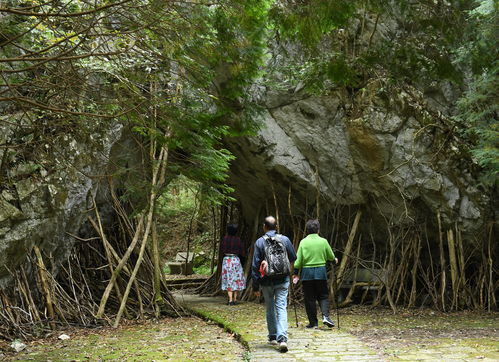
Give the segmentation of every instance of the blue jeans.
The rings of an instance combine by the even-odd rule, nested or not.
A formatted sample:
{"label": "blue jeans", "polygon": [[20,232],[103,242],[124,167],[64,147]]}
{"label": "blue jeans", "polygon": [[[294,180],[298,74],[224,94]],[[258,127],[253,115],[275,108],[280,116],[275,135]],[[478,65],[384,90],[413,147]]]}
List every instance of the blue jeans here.
{"label": "blue jeans", "polygon": [[287,314],[287,298],[289,285],[290,281],[288,276],[284,281],[279,283],[270,282],[270,285],[261,285],[262,293],[264,297],[266,308],[266,317],[268,332],[268,336],[269,340],[276,340],[279,342],[287,342],[288,337],[287,332],[288,327]]}

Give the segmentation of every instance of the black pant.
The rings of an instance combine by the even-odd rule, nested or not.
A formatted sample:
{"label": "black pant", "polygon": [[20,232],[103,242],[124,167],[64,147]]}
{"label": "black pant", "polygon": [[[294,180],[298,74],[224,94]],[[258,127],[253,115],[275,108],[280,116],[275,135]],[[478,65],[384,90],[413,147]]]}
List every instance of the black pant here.
{"label": "black pant", "polygon": [[318,324],[317,316],[317,312],[316,301],[318,302],[323,316],[329,317],[329,308],[328,289],[327,280],[307,280],[309,281],[302,281],[305,303],[305,307],[308,318],[310,324],[314,325]]}

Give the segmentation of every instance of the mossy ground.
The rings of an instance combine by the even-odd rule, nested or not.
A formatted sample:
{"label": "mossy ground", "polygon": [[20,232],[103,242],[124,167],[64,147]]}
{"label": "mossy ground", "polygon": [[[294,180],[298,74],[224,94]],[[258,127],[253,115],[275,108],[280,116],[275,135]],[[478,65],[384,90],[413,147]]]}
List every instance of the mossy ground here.
{"label": "mossy ground", "polygon": [[139,324],[124,326],[117,329],[108,328],[100,330],[80,330],[66,331],[72,338],[65,341],[58,340],[55,336],[49,339],[29,343],[26,350],[14,356],[7,356],[7,360],[54,361],[138,360],[150,361],[155,360],[164,360],[183,361],[188,360],[205,361],[242,359],[246,352],[244,348],[228,333],[216,325],[194,317],[189,318],[163,319],[158,322],[149,321]]}
{"label": "mossy ground", "polygon": [[442,313],[431,310],[402,310],[393,315],[390,309],[362,307],[354,307],[340,310],[341,328],[357,336],[372,348],[379,350],[391,360],[406,359],[442,359],[487,360],[499,360],[499,313],[493,313],[471,312],[467,311],[451,313]]}
{"label": "mossy ground", "polygon": [[[195,360],[199,361],[238,360],[248,359],[251,355],[242,347],[258,344],[265,340],[266,328],[263,303],[244,302],[235,307],[227,306],[219,299],[209,304],[200,304],[191,309],[207,320],[192,317],[164,320],[124,326],[117,329],[81,330],[65,331],[72,336],[70,340],[61,341],[56,338],[58,334],[49,339],[29,343],[27,350],[15,355],[7,356],[8,360],[57,361],[109,360]],[[353,307],[340,310],[340,330],[355,335],[379,355],[390,361],[399,360],[469,360],[494,361],[499,360],[499,313],[462,312],[445,314],[429,310],[402,310],[395,314],[386,308]],[[298,329],[302,330],[307,322],[303,307],[297,307],[299,327],[296,327],[294,309],[292,305],[288,310],[290,333]],[[243,344],[238,343],[228,331],[233,332]],[[309,331],[312,337],[321,331]],[[333,310],[330,314],[336,322],[336,315]]]}

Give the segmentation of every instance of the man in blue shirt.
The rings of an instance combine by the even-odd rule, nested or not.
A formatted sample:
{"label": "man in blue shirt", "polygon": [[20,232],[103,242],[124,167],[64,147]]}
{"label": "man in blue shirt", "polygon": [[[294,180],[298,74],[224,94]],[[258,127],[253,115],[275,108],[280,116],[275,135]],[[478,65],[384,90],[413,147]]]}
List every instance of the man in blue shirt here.
{"label": "man in blue shirt", "polygon": [[[263,226],[264,235],[257,240],[255,244],[252,265],[253,290],[258,298],[262,293],[265,299],[266,311],[266,317],[268,332],[269,343],[272,345],[278,345],[281,352],[287,352],[288,348],[287,344],[288,336],[287,331],[288,327],[287,316],[287,297],[290,280],[289,275],[278,277],[261,276],[260,269],[262,262],[266,259],[265,252],[265,235],[272,237],[276,235],[276,220],[272,215],[265,218]],[[285,245],[292,271],[292,264],[296,259],[296,254],[293,246],[288,237],[280,234],[280,241]]]}

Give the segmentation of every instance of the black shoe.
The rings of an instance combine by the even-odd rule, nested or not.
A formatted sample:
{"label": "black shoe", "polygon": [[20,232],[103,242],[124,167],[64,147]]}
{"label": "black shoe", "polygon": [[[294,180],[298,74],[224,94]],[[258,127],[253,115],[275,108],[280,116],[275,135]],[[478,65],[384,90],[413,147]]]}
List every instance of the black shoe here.
{"label": "black shoe", "polygon": [[310,323],[304,327],[306,327],[306,328],[310,329],[314,328],[318,328],[318,326],[319,325]]}
{"label": "black shoe", "polygon": [[231,306],[233,306],[237,304],[233,301],[232,301],[227,304]]}
{"label": "black shoe", "polygon": [[329,319],[329,317],[325,316],[323,316],[323,323],[330,328],[334,327],[334,322]]}

